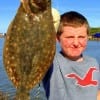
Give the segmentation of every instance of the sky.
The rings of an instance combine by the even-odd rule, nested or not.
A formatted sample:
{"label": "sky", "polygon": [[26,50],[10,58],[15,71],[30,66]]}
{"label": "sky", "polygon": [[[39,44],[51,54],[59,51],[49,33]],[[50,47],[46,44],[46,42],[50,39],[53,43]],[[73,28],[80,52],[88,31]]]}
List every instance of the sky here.
{"label": "sky", "polygon": [[[82,14],[86,17],[91,27],[100,27],[100,0],[52,0],[51,4],[52,6],[53,7],[57,9],[60,13],[61,14],[62,14],[67,11],[77,11]],[[0,3],[0,14],[1,12],[0,17],[0,33],[6,33],[7,30],[10,23],[13,19],[15,15],[20,4],[20,0],[2,0]]]}

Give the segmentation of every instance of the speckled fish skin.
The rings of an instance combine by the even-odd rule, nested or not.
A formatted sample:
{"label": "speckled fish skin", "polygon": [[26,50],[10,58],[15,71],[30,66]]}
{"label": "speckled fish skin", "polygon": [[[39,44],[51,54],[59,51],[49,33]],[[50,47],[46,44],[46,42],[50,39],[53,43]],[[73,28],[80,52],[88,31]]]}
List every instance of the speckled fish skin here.
{"label": "speckled fish skin", "polygon": [[4,65],[9,77],[13,83],[16,88],[23,87],[27,89],[28,90],[32,89],[37,84],[41,81],[49,68],[53,60],[55,52],[55,43],[56,43],[54,26],[53,25],[53,21],[51,13],[51,1],[49,0],[25,0],[28,1],[24,4],[21,3],[14,18],[8,28],[7,33],[5,39],[3,51],[3,59]]}

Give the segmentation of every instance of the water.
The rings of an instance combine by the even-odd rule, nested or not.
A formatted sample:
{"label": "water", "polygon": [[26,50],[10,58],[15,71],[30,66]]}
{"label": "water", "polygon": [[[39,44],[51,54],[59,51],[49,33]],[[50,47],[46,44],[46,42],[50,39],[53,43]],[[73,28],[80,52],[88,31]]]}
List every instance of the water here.
{"label": "water", "polygon": [[95,57],[98,61],[100,66],[100,41],[89,41],[88,44],[86,51],[84,52],[85,54]]}
{"label": "water", "polygon": [[[2,91],[8,93],[13,97],[15,95],[16,91],[16,90],[11,82],[8,77],[6,72],[5,71],[4,66],[3,68],[2,54],[4,39],[2,38],[0,38],[0,91]],[[94,57],[98,60],[98,61],[100,65],[100,41],[89,41],[88,44],[86,51],[83,53]],[[57,46],[57,51],[61,50],[60,49],[58,43]],[[33,94],[35,94],[34,92]]]}
{"label": "water", "polygon": [[2,53],[3,48],[4,38],[0,38],[0,91],[5,92],[3,93],[8,93],[9,91],[9,94],[13,97],[15,94],[15,90],[16,92],[15,88],[12,88],[13,86],[11,82],[10,80],[9,82],[9,79],[3,66]]}

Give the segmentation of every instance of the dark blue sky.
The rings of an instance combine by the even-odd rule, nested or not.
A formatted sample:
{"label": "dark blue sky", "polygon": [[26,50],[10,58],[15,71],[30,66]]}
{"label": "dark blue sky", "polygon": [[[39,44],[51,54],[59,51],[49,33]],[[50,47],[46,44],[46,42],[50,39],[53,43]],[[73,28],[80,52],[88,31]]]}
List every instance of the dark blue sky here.
{"label": "dark blue sky", "polygon": [[[72,10],[77,11],[81,13],[86,16],[86,17],[88,20],[90,24],[90,26],[95,27],[100,27],[100,0],[52,0],[52,6],[56,8],[60,13],[61,14],[67,11],[68,11]],[[21,0],[2,0],[2,2],[0,2],[0,14],[1,12],[0,17],[0,32],[5,33],[7,30],[9,24],[15,15],[18,7],[19,7],[20,1]]]}

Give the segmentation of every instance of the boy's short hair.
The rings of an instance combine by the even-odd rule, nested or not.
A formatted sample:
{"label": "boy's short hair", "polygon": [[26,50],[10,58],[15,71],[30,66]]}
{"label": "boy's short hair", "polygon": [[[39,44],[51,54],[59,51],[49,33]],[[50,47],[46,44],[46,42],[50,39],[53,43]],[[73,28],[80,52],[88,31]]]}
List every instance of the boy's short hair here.
{"label": "boy's short hair", "polygon": [[87,27],[87,34],[89,34],[89,30],[90,30],[89,24],[86,18],[81,14],[75,11],[70,11],[68,12],[67,12],[61,15],[61,17],[59,27],[57,33],[57,35],[61,35],[61,34],[63,30],[62,30],[64,26],[69,26],[76,27],[80,27],[84,25]]}

